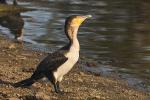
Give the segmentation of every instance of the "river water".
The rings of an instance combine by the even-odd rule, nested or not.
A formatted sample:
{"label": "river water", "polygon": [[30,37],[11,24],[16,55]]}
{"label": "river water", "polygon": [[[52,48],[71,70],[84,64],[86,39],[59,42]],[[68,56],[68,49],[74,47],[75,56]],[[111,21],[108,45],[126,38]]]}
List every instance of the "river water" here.
{"label": "river water", "polygon": [[[150,12],[148,12],[150,8],[150,2],[148,3],[141,0],[32,0],[20,0],[19,5],[29,8],[35,9],[36,10],[25,12],[20,14],[16,16],[17,22],[16,20],[12,21],[13,25],[4,25],[0,23],[0,31],[12,38],[15,37],[10,33],[17,34],[14,32],[19,32],[23,27],[23,40],[32,45],[35,50],[47,51],[52,50],[51,47],[56,49],[63,46],[64,44],[68,42],[66,37],[64,33],[64,24],[65,18],[71,15],[78,14],[91,14],[93,17],[90,19],[85,21],[81,27],[79,31],[78,36],[81,46],[81,55],[86,57],[90,61],[95,61],[99,63],[94,67],[85,67],[86,70],[108,76],[112,73],[116,74],[123,79],[127,80],[130,85],[146,91],[150,91]],[[6,20],[6,22],[11,19],[15,19],[16,15],[12,15],[14,18],[0,18],[0,20]]]}

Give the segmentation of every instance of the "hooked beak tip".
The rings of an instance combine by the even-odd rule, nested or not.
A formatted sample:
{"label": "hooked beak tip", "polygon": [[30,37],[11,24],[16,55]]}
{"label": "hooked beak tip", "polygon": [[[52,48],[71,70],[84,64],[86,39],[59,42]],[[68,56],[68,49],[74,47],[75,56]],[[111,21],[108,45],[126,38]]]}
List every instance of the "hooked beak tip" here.
{"label": "hooked beak tip", "polygon": [[86,15],[87,18],[91,18],[93,16],[91,15]]}

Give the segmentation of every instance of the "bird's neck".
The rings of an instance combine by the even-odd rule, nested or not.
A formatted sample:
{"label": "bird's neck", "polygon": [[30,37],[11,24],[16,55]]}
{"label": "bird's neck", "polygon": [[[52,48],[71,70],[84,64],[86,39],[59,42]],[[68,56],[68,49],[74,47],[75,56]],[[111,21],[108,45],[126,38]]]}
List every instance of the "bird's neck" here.
{"label": "bird's neck", "polygon": [[71,51],[72,48],[76,50],[74,51],[79,51],[80,49],[79,41],[78,41],[77,37],[74,37],[72,41],[72,43],[70,49]]}
{"label": "bird's neck", "polygon": [[80,47],[79,42],[77,37],[78,27],[75,27],[71,30],[73,31],[69,31],[73,33],[69,33],[72,34],[71,41],[70,40],[71,43],[70,50],[78,51],[79,53]]}

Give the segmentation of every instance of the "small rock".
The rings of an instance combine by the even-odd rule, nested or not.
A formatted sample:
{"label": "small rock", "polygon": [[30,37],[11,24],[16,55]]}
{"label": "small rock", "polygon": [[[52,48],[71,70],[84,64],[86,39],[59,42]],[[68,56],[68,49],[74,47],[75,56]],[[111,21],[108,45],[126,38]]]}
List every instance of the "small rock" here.
{"label": "small rock", "polygon": [[33,72],[34,70],[34,68],[24,67],[22,68],[22,72]]}
{"label": "small rock", "polygon": [[43,86],[39,83],[37,82],[32,85],[32,86],[37,88],[41,88]]}
{"label": "small rock", "polygon": [[7,94],[0,92],[0,96],[5,97],[6,99],[7,95]]}
{"label": "small rock", "polygon": [[96,99],[100,99],[102,97],[98,96],[95,96]]}
{"label": "small rock", "polygon": [[13,44],[12,44],[7,48],[11,49],[15,49],[17,47]]}
{"label": "small rock", "polygon": [[85,73],[84,72],[80,72],[81,77],[82,76],[85,76]]}
{"label": "small rock", "polygon": [[31,95],[28,95],[21,97],[21,100],[37,100],[35,96]]}
{"label": "small rock", "polygon": [[101,97],[102,100],[106,100],[106,97]]}
{"label": "small rock", "polygon": [[8,100],[21,100],[19,98],[11,97],[13,98],[9,98]]}
{"label": "small rock", "polygon": [[83,82],[83,79],[79,78],[78,79],[79,82]]}
{"label": "small rock", "polygon": [[48,100],[50,100],[50,96],[49,96],[42,92],[37,92],[35,96],[36,96],[37,99]]}

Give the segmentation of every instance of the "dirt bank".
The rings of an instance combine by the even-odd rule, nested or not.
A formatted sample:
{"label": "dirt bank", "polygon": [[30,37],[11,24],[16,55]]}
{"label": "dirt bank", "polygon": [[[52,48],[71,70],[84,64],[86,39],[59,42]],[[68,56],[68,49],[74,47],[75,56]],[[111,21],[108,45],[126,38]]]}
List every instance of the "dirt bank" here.
{"label": "dirt bank", "polygon": [[84,99],[93,100],[150,100],[150,93],[144,93],[144,92],[129,88],[129,87],[125,81],[109,78],[99,76],[95,76],[89,73],[85,73],[80,71],[79,68],[80,65],[76,65],[72,71],[68,74],[65,77],[62,83],[61,84],[62,90],[63,88],[66,93],[64,95],[60,95],[56,94],[51,86],[51,84],[47,82],[41,82],[41,81],[34,83],[32,87],[26,88],[13,88],[12,84],[18,81],[30,76],[39,62],[46,54],[29,50],[25,50],[23,49],[23,45],[4,38],[0,36],[0,100],[54,100],[61,99],[65,100],[69,99],[74,100],[86,100]]}

